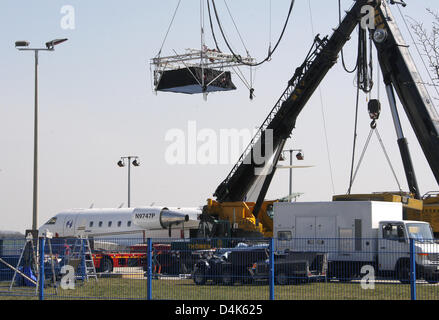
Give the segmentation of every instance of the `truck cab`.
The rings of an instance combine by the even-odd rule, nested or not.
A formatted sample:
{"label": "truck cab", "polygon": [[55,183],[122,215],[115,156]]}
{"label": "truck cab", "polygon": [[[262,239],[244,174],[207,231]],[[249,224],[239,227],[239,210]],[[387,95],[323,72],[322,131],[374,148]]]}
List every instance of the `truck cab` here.
{"label": "truck cab", "polygon": [[401,282],[408,282],[410,278],[409,276],[410,270],[410,239],[414,239],[417,275],[417,278],[421,277],[430,282],[439,282],[439,245],[435,242],[431,226],[425,222],[399,220],[401,221],[380,221],[378,231],[378,267],[380,271],[384,273],[394,271],[396,275]]}

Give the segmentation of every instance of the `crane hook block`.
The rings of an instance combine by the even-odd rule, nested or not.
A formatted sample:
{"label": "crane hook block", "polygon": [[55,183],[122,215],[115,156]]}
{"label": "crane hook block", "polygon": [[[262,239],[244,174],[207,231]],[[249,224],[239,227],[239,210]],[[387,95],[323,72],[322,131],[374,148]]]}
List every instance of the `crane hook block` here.
{"label": "crane hook block", "polygon": [[381,105],[380,101],[376,99],[373,99],[369,101],[368,106],[369,115],[372,120],[378,120],[380,115],[381,109]]}
{"label": "crane hook block", "polygon": [[250,91],[250,98],[249,96],[250,100],[252,100],[254,99],[254,88],[251,88]]}

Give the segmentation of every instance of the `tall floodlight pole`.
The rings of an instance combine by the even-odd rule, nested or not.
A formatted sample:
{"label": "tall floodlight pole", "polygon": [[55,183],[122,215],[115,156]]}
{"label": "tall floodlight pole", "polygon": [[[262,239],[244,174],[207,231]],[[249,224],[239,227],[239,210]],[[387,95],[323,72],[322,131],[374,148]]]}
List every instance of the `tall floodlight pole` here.
{"label": "tall floodlight pole", "polygon": [[32,230],[37,230],[38,226],[38,66],[39,62],[38,60],[40,51],[54,51],[54,47],[59,44],[68,40],[69,39],[56,39],[46,43],[46,48],[29,48],[29,41],[15,41],[15,47],[20,51],[34,51],[35,57],[35,85],[34,108],[34,154],[33,177],[33,209]]}
{"label": "tall floodlight pole", "polygon": [[[130,179],[130,170],[131,164],[136,167],[139,166],[140,166],[140,162],[138,160],[138,156],[128,156],[126,157],[121,157],[121,159],[117,163],[119,167],[125,167],[125,160],[127,160],[128,164],[128,207],[129,209],[131,205],[130,197],[131,199],[130,192],[131,194]],[[134,159],[132,162],[130,161],[133,159]]]}

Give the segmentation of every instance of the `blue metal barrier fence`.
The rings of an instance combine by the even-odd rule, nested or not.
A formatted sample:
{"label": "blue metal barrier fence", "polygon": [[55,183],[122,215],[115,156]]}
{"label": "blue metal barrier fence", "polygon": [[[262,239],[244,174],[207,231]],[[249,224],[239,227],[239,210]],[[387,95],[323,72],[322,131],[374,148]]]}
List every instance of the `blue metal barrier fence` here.
{"label": "blue metal barrier fence", "polygon": [[[123,299],[158,300],[270,300],[317,299],[332,300],[369,299],[414,300],[439,299],[439,244],[433,239],[411,239],[405,242],[400,240],[379,242],[375,239],[352,239],[348,238],[326,239],[235,239],[118,239],[92,240],[90,257],[85,251],[79,256],[75,256],[78,239],[50,239],[40,238],[32,244],[37,252],[31,251],[30,243],[21,240],[19,247],[15,242],[1,241],[0,252],[0,296],[31,298],[33,294],[38,299]],[[91,272],[84,262],[92,258],[95,270]],[[80,246],[84,249],[84,239],[80,241]],[[31,256],[36,253],[36,262]]]}

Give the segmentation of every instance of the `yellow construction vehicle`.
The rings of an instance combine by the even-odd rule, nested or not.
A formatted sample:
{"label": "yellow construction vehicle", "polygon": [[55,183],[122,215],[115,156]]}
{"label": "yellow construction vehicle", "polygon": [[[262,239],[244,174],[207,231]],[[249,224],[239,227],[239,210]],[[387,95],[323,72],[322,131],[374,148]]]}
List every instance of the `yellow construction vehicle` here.
{"label": "yellow construction vehicle", "polygon": [[340,195],[333,196],[333,201],[373,201],[394,202],[403,203],[403,220],[419,220],[422,215],[423,209],[423,200],[414,199],[412,194],[401,192],[381,192],[383,193],[362,194]]}
{"label": "yellow construction vehicle", "polygon": [[333,197],[333,201],[373,201],[396,202],[403,204],[403,219],[406,220],[422,221],[430,223],[435,237],[439,237],[439,192],[430,192],[424,195],[421,200],[419,199],[415,199],[413,194],[401,192],[377,192],[379,193],[365,194],[337,195]]}
{"label": "yellow construction vehicle", "polygon": [[423,196],[423,209],[420,218],[418,219],[413,218],[412,220],[418,220],[427,222],[431,225],[434,234],[436,238],[439,237],[439,192],[429,192]]}
{"label": "yellow construction vehicle", "polygon": [[273,225],[272,210],[274,201],[265,201],[261,207],[257,220],[253,214],[255,202],[223,202],[221,203],[208,198],[207,204],[203,209],[203,213],[199,229],[202,236],[209,237],[253,238],[267,237],[272,237],[273,233]]}

